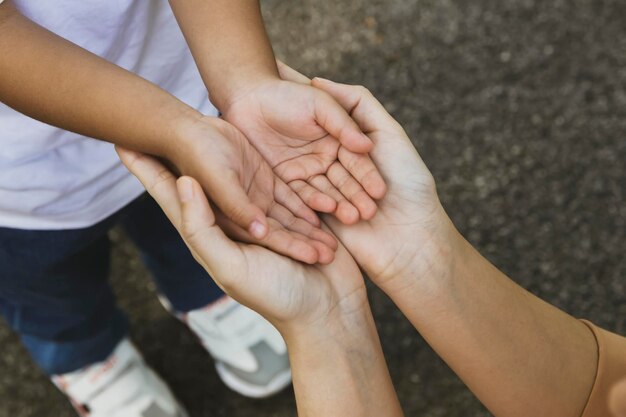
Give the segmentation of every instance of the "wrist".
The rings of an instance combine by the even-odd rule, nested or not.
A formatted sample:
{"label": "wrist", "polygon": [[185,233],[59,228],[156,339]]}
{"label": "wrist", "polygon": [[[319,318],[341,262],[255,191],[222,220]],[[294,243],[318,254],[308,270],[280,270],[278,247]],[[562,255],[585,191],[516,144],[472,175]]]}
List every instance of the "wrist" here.
{"label": "wrist", "polygon": [[466,262],[468,254],[467,243],[463,237],[454,226],[449,218],[445,216],[438,227],[427,233],[427,236],[419,239],[412,239],[416,244],[407,249],[405,256],[407,260],[397,269],[382,279],[377,280],[377,285],[393,300],[410,295],[422,297],[434,297],[451,284],[461,264]]}
{"label": "wrist", "polygon": [[257,69],[253,71],[240,71],[239,73],[233,74],[221,83],[221,86],[209,90],[211,102],[219,109],[222,114],[226,115],[235,104],[243,100],[259,88],[264,85],[281,80],[276,66],[272,68],[264,68],[261,70]]}
{"label": "wrist", "polygon": [[[180,115],[177,119],[173,121],[172,138],[166,154],[160,155],[176,166],[182,173],[182,168],[189,163],[190,158],[196,157],[198,153],[198,147],[204,144],[202,139],[207,137],[207,128],[210,129],[213,119],[217,120],[217,118],[204,115],[194,110]],[[220,134],[216,129],[215,134]]]}
{"label": "wrist", "polygon": [[327,343],[333,344],[337,342],[350,343],[350,338],[345,337],[349,335],[356,336],[357,330],[366,328],[371,318],[371,314],[365,286],[329,306],[324,308],[324,312],[317,312],[282,323],[276,323],[276,326],[283,336],[290,347],[290,352],[297,352],[302,348],[309,350],[311,344],[318,344],[322,346]]}

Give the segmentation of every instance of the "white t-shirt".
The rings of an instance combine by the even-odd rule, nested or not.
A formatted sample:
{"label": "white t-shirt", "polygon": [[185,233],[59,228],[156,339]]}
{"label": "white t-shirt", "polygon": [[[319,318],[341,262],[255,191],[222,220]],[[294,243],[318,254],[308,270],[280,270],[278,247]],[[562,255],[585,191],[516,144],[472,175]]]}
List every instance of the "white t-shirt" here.
{"label": "white t-shirt", "polygon": [[[52,230],[88,227],[111,215],[143,193],[143,187],[121,164],[111,144],[88,138],[41,123],[19,113],[0,103],[0,227],[41,230]],[[160,86],[204,114],[217,115],[217,111],[208,100],[206,89],[171,10],[166,0],[14,0],[13,2],[24,15],[40,25],[94,53]]]}

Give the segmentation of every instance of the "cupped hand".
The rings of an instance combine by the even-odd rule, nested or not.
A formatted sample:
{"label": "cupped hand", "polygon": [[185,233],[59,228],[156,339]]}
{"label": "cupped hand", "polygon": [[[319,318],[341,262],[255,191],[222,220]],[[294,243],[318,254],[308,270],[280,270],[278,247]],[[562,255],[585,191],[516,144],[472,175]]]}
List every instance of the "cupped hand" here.
{"label": "cupped hand", "polygon": [[386,186],[375,165],[367,154],[372,148],[372,141],[364,135],[348,113],[328,94],[311,86],[278,79],[266,79],[237,97],[232,98],[222,110],[224,118],[239,128],[269,163],[277,175],[295,191],[309,207],[320,212],[333,213],[342,223],[353,224],[362,219],[372,219],[377,209],[375,200],[384,197]]}
{"label": "cupped hand", "polygon": [[433,177],[425,165],[403,129],[386,111],[367,89],[357,86],[349,86],[318,78],[311,81],[289,68],[283,68],[283,77],[299,82],[310,82],[315,87],[326,92],[341,104],[373,142],[372,159],[380,171],[387,185],[387,194],[378,204],[378,213],[371,220],[347,227],[329,216],[323,219],[355,258],[371,279],[386,290],[403,286],[403,278],[408,268],[422,276],[428,276],[447,264],[442,258],[451,241],[449,237],[454,229],[439,201]]}
{"label": "cupped hand", "polygon": [[155,184],[147,188],[180,233],[196,259],[226,292],[240,302],[262,314],[280,330],[290,327],[305,326],[321,322],[338,307],[352,311],[366,305],[367,301],[363,279],[359,269],[344,247],[338,247],[335,261],[329,265],[306,265],[254,244],[237,243],[229,239],[217,224],[216,219],[199,183],[190,177],[182,177],[177,180],[159,161],[147,156],[139,157],[134,153],[122,149],[121,154],[124,159],[135,161],[128,166],[143,184]]}
{"label": "cupped hand", "polygon": [[[306,263],[328,263],[332,261],[337,244],[333,236],[320,229],[317,215],[285,183],[275,176],[268,164],[237,129],[225,121],[210,117],[201,117],[180,129],[176,136],[184,139],[176,153],[170,161],[181,174],[192,175],[200,181],[205,192],[215,205],[220,226],[231,236],[241,241],[258,243],[275,251]],[[148,157],[139,153],[118,149],[121,160],[132,172]],[[173,178],[171,171],[163,169],[159,180],[166,182]],[[144,183],[148,191],[161,186],[160,181],[153,183]]]}

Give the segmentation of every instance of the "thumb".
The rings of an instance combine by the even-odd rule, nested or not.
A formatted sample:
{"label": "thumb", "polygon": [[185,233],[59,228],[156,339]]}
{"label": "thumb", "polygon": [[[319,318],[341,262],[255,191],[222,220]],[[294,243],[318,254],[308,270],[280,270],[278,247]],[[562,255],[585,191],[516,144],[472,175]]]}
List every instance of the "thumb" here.
{"label": "thumb", "polygon": [[239,180],[236,173],[232,172],[227,172],[219,177],[210,179],[212,192],[211,195],[212,200],[230,220],[245,230],[258,240],[265,238],[269,231],[266,215],[259,207],[250,200]]}
{"label": "thumb", "polygon": [[283,62],[277,59],[276,61],[280,76],[283,80],[295,82],[300,84],[309,85],[311,84],[311,80],[306,76],[292,68]]}
{"label": "thumb", "polygon": [[317,123],[340,142],[345,148],[353,152],[360,153],[366,153],[372,150],[373,146],[373,142],[363,133],[357,124],[350,116],[346,110],[327,93],[319,90],[315,100],[315,115]]}
{"label": "thumb", "polygon": [[312,86],[326,92],[346,110],[363,131],[373,132],[376,131],[383,131],[404,132],[399,123],[388,113],[384,107],[373,95],[367,88],[360,86],[342,84],[329,80],[317,77],[312,82]]}
{"label": "thumb", "polygon": [[213,276],[215,271],[218,276],[214,277],[221,282],[226,274],[221,274],[225,265],[238,265],[242,263],[237,260],[242,255],[236,244],[226,237],[225,233],[215,224],[215,216],[203,191],[198,182],[190,177],[182,177],[177,180],[176,186],[181,204],[181,213],[180,232],[187,244],[199,259],[197,259]]}

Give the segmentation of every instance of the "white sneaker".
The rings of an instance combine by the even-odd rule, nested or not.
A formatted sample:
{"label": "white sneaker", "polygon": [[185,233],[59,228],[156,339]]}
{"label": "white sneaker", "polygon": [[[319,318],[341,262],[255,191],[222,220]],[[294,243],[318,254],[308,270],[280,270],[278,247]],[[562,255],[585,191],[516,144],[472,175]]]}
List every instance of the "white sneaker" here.
{"label": "white sneaker", "polygon": [[189,417],[184,409],[176,400],[164,382],[147,366],[139,353],[129,340],[125,339],[118,345],[113,353],[104,362],[100,362],[71,373],[53,376],[52,380],[59,389],[66,394],[80,416],[99,417]]}
{"label": "white sneaker", "polygon": [[174,312],[170,304],[163,296],[160,299],[165,308],[185,323],[197,336],[205,348],[215,360],[217,372],[224,383],[233,390],[247,397],[256,398],[268,397],[282,390],[291,383],[291,372],[285,343],[278,331],[260,315],[237,302],[228,296],[224,296],[206,307],[183,314]]}

